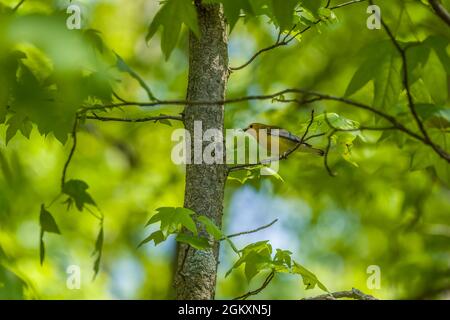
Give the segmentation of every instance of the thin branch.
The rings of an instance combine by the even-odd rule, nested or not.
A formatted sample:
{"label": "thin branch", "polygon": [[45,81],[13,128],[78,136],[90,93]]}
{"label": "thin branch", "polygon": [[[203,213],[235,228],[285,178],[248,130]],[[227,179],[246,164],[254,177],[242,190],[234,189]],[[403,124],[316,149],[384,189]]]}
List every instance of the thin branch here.
{"label": "thin branch", "polygon": [[310,129],[314,121],[314,110],[312,110],[311,113],[311,117],[306,129],[303,135],[300,140],[299,145],[302,144],[303,144],[304,141],[309,132]]}
{"label": "thin branch", "polygon": [[261,49],[254,54],[248,61],[241,65],[237,67],[230,67],[229,69],[232,71],[237,71],[243,69],[252,63],[257,57],[265,52],[272,50],[281,46],[284,46],[288,44],[287,42],[278,41],[278,39],[274,44],[268,47]]}
{"label": "thin branch", "polygon": [[353,290],[345,291],[341,291],[332,293],[324,294],[315,297],[305,298],[301,300],[334,300],[346,298],[358,300],[378,300],[378,299],[370,295],[366,294],[359,290],[354,288],[351,289]]}
{"label": "thin branch", "polygon": [[322,133],[320,133],[312,135],[306,138],[305,138],[304,142],[306,142],[312,139],[324,136],[328,133],[324,132]]}
{"label": "thin branch", "polygon": [[364,2],[368,0],[353,0],[351,1],[350,1],[336,5],[330,8],[332,10],[341,8],[358,3]]}
{"label": "thin branch", "polygon": [[63,188],[66,181],[66,176],[68,167],[72,159],[76,149],[77,143],[77,132],[78,122],[78,118],[75,118],[72,133],[73,144],[68,157],[64,165],[61,180],[61,188]]}
{"label": "thin branch", "polygon": [[86,116],[85,119],[102,121],[109,122],[113,121],[114,122],[127,122],[134,123],[147,122],[154,121],[156,122],[162,120],[170,120],[183,121],[183,117],[181,116],[174,116],[166,115],[156,116],[141,118],[132,119],[124,118],[108,117],[98,116],[95,114],[92,116]]}
{"label": "thin branch", "polygon": [[[318,19],[310,25],[299,31],[293,35],[292,34],[296,26],[296,25],[285,35],[283,39],[281,39],[281,31],[278,35],[276,42],[270,46],[263,48],[258,51],[248,60],[243,64],[237,67],[229,67],[230,71],[237,71],[243,69],[249,65],[257,58],[262,54],[266,52],[270,51],[276,48],[287,45],[300,35],[311,29],[315,25],[319,24],[321,22],[325,19]],[[329,7],[331,1],[328,1],[326,8],[329,8],[331,10],[338,9],[354,4],[362,2],[367,0],[353,0],[335,6],[330,8]]]}
{"label": "thin branch", "polygon": [[429,2],[436,14],[449,26],[450,26],[450,14],[445,8],[439,1],[440,0],[429,0]]}
{"label": "thin branch", "polygon": [[325,151],[324,160],[324,165],[327,171],[330,176],[334,177],[337,175],[331,169],[329,165],[329,160],[328,162],[329,153],[331,148],[332,140],[331,142],[332,137],[336,132],[336,130],[332,130],[330,134],[329,134],[327,138],[328,140],[327,146]]}
{"label": "thin branch", "polygon": [[253,291],[250,291],[245,294],[235,298],[232,300],[245,300],[249,297],[253,295],[257,295],[258,294],[267,287],[274,277],[275,275],[275,271],[271,271],[271,272],[268,276],[263,283],[261,287]]}
{"label": "thin branch", "polygon": [[220,239],[220,241],[223,241],[231,238],[249,234],[255,233],[268,228],[275,224],[278,220],[279,219],[275,219],[275,220],[268,224],[252,230],[248,231],[241,232],[229,235],[226,236]]}
{"label": "thin branch", "polygon": [[26,0],[22,0],[11,10],[14,12],[16,12],[22,5]]}
{"label": "thin branch", "polygon": [[433,148],[433,149],[440,157],[450,163],[450,155],[445,151],[431,141],[431,139],[414,132],[406,127],[395,118],[395,117],[376,108],[347,98],[330,95],[299,88],[290,88],[272,94],[264,95],[254,95],[216,101],[197,101],[173,100],[146,102],[127,102],[105,105],[97,105],[85,107],[81,109],[80,113],[98,110],[112,109],[127,106],[131,106],[152,107],[164,105],[172,105],[176,106],[185,105],[219,105],[232,104],[242,102],[258,100],[272,100],[286,94],[302,94],[312,96],[324,100],[340,102],[353,107],[370,112],[387,121],[398,130],[415,139]]}

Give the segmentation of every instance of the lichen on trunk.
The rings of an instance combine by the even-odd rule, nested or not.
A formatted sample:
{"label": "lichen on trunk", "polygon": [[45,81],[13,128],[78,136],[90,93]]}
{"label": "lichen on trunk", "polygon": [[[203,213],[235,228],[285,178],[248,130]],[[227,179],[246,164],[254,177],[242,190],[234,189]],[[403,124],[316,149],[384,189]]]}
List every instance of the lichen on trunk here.
{"label": "lichen on trunk", "polygon": [[[189,43],[189,74],[187,94],[187,101],[221,101],[225,99],[225,93],[228,76],[228,54],[227,31],[225,19],[221,5],[203,4],[199,1],[195,1],[201,33],[201,38],[197,37],[191,33]],[[183,244],[179,246],[177,262],[177,270],[174,283],[177,299],[214,299],[218,262],[219,244],[216,242],[212,249],[201,251],[196,250]],[[200,214],[208,217],[220,227],[222,221],[224,192],[226,177],[226,166],[224,162],[220,164],[195,164],[192,157],[191,164],[186,165],[186,178],[184,206]],[[184,113],[185,126],[194,142],[194,121],[201,121],[203,133],[209,129],[217,129],[224,133],[224,106],[220,104],[216,105],[194,105],[186,106]],[[191,156],[194,157],[194,147],[195,143],[191,143]],[[206,232],[200,229],[200,235],[209,236]],[[204,148],[208,142],[202,142]]]}

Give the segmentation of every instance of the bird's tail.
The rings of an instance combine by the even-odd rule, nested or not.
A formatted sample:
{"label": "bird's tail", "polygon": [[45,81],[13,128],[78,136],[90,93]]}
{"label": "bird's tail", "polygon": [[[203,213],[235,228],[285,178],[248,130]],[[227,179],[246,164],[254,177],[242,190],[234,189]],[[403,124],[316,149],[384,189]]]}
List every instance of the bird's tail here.
{"label": "bird's tail", "polygon": [[308,144],[303,144],[299,149],[300,152],[302,152],[314,154],[320,156],[324,156],[325,154],[326,153],[322,150],[317,148],[315,148]]}

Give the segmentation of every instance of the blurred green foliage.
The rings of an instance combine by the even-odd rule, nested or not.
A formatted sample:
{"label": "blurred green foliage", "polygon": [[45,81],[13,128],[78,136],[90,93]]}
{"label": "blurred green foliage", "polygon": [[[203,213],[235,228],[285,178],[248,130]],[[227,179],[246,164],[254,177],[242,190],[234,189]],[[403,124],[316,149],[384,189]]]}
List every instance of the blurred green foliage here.
{"label": "blurred green foliage", "polygon": [[[183,206],[184,169],[171,163],[171,133],[178,123],[110,123],[86,120],[81,123],[76,151],[67,173],[67,181],[85,181],[89,186],[89,194],[81,184],[67,186],[64,193],[75,206],[68,206],[64,198],[53,199],[60,193],[63,167],[72,146],[70,138],[76,111],[83,105],[94,105],[113,101],[113,94],[130,101],[146,101],[156,96],[169,99],[184,99],[188,68],[188,28],[195,29],[190,15],[175,26],[162,24],[163,33],[154,33],[162,25],[153,19],[161,6],[154,0],[76,1],[82,8],[82,30],[67,30],[66,23],[68,1],[28,0],[15,13],[11,10],[19,1],[0,0],[0,124],[0,213],[0,298],[81,299],[137,298],[142,299],[163,299],[173,297],[171,285],[175,254],[175,242],[172,236],[160,246],[136,247],[149,234],[143,227],[156,208]],[[280,163],[280,179],[266,178],[228,180],[225,205],[224,234],[250,230],[278,218],[279,222],[270,228],[234,239],[239,249],[258,241],[269,240],[273,247],[291,251],[293,259],[308,267],[330,291],[347,290],[354,287],[380,298],[448,298],[450,287],[450,166],[429,148],[397,131],[374,132],[362,131],[334,141],[330,165],[337,176],[332,178],[325,169],[321,158],[297,154]],[[246,68],[233,72],[229,80],[228,97],[270,93],[288,87],[307,88],[376,105],[400,119],[412,130],[418,131],[408,110],[406,96],[402,88],[398,57],[384,31],[366,29],[367,1],[329,12],[320,9],[319,1],[304,1],[303,6],[311,12],[300,19],[307,25],[324,14],[331,18],[325,23],[317,23],[294,42],[263,54]],[[414,0],[402,1],[376,1],[382,8],[383,17],[401,43],[412,47],[408,52],[412,91],[420,115],[435,142],[448,151],[449,122],[450,29],[433,13],[425,1]],[[253,122],[276,124],[301,135],[314,107],[316,114],[338,114],[340,120],[370,126],[385,124],[371,114],[338,102],[318,101],[308,106],[274,101],[251,101],[226,106],[226,128],[242,128]],[[232,29],[230,36],[230,62],[232,66],[242,65],[259,49],[272,45],[277,39],[277,25],[286,30],[292,21],[283,14],[294,1],[288,1],[269,16],[245,0],[237,10],[235,2],[223,0]],[[237,260],[233,249],[222,245],[217,292],[217,298],[233,298],[259,286],[268,274],[258,274],[249,286],[242,268],[224,277]],[[319,288],[306,292],[299,278],[278,274],[272,282],[257,298],[296,299],[321,293]],[[134,118],[143,116],[181,113],[182,107],[129,107],[108,112],[118,117]],[[66,269],[71,265],[80,265],[82,282],[80,290],[68,290]],[[367,267],[377,265],[381,271],[381,289],[367,288]],[[45,232],[46,261],[39,266],[40,226]],[[82,209],[85,204],[99,208],[103,216],[100,231],[97,217]],[[42,203],[49,205],[53,220],[39,221]],[[323,132],[326,123],[318,116],[311,133]],[[311,141],[315,146],[325,147],[327,138],[322,137]],[[291,259],[289,254],[278,253],[273,259]],[[350,138],[351,150],[341,148]],[[332,0],[333,5],[346,2]],[[98,270],[95,282],[91,277]]]}

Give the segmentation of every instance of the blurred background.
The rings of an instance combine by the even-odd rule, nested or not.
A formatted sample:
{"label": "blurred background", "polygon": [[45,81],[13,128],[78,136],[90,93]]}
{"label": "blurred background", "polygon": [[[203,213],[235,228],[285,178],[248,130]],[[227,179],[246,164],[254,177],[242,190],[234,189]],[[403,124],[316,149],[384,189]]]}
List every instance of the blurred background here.
{"label": "blurred background", "polygon": [[[59,192],[62,169],[71,147],[70,140],[64,145],[52,135],[44,137],[34,128],[29,139],[18,134],[5,146],[6,126],[0,126],[0,299],[166,299],[174,297],[171,285],[176,245],[173,238],[156,247],[152,243],[137,249],[137,244],[150,233],[143,227],[155,209],[164,206],[183,206],[184,168],[171,163],[171,132],[181,125],[109,123],[85,121],[78,136],[78,146],[68,172],[68,178],[84,180],[90,185],[89,191],[105,216],[104,225],[105,239],[100,271],[93,281],[93,252],[99,222],[87,212],[80,212],[56,201],[51,210],[63,235],[45,234],[47,260],[39,266],[39,211],[42,203],[50,203]],[[446,162],[437,166],[411,165],[411,156],[417,148],[405,142],[401,148],[398,142],[404,137],[395,133],[382,134],[364,133],[365,141],[356,138],[352,150],[354,165],[338,158],[330,160],[337,177],[329,177],[321,158],[298,154],[280,164],[280,174],[284,181],[268,177],[243,183],[233,180],[227,182],[223,231],[227,234],[253,229],[279,219],[271,228],[234,239],[239,248],[256,241],[269,240],[274,247],[292,251],[295,259],[314,272],[330,291],[348,290],[354,287],[382,299],[449,299],[450,293],[450,168]],[[367,2],[336,10],[337,20],[331,24],[320,24],[304,34],[299,41],[263,55],[247,68],[233,73],[229,79],[228,97],[270,93],[285,87],[300,87],[342,96],[352,76],[364,58],[361,50],[371,43],[385,38],[383,31],[366,29]],[[185,99],[188,66],[186,29],[169,61],[165,61],[160,48],[159,34],[146,44],[145,37],[149,24],[159,7],[157,0],[82,0],[74,2],[82,7],[82,27],[98,30],[106,46],[117,53],[144,78],[157,96],[166,99]],[[253,121],[279,125],[299,134],[300,124],[308,121],[311,109],[292,104],[256,101],[226,106],[226,128],[243,128]],[[431,33],[450,39],[449,29],[440,23],[420,1],[379,1],[387,6],[385,20],[395,25],[397,33],[402,40],[422,40]],[[278,31],[264,18],[246,20],[242,17],[230,35],[230,65],[237,66],[244,62],[258,49],[273,44]],[[235,254],[224,244],[221,249],[217,291],[217,299],[231,299],[259,286],[267,275],[261,274],[248,284],[241,269],[224,278],[226,272],[236,260]],[[319,289],[306,291],[298,276],[280,275],[256,298],[265,299],[297,299],[322,293]],[[148,99],[144,90],[126,73],[113,73],[115,92],[124,99],[143,101]],[[17,15],[48,15],[56,11],[65,12],[70,1],[28,0],[19,8]],[[316,112],[333,112],[366,125],[376,123],[371,115],[338,103],[316,102],[313,106]],[[142,115],[175,114],[182,111],[181,107],[156,108],[130,108],[112,113],[118,116],[137,117]],[[71,265],[80,265],[82,282],[80,290],[71,290],[66,287],[67,269]],[[368,267],[374,265],[381,269],[380,288],[367,287]],[[362,101],[370,101],[373,90],[370,83],[355,96]],[[54,29],[43,27],[42,35],[64,46],[64,38],[54,38]],[[59,58],[70,61],[78,53],[67,50]],[[0,0],[1,6],[12,7],[19,1]],[[407,3],[406,13],[399,15],[401,2]],[[1,28],[0,39],[9,29]]]}

